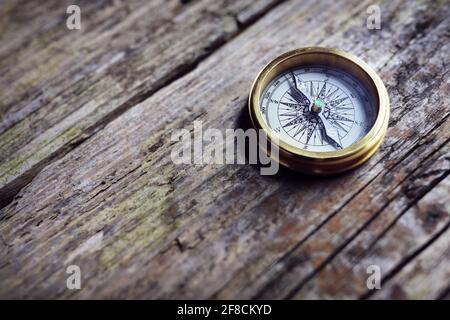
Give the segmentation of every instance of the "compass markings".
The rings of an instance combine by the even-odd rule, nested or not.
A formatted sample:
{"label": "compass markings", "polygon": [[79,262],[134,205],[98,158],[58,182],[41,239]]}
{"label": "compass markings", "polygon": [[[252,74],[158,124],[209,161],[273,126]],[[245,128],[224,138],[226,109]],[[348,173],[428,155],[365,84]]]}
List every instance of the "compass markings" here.
{"label": "compass markings", "polygon": [[314,126],[311,124],[308,125],[307,135],[306,144],[308,144],[311,137],[316,128],[317,124],[317,122]]}
{"label": "compass markings", "polygon": [[339,136],[342,139],[350,133],[354,124],[355,110],[354,102],[339,85],[329,81],[328,76],[325,80],[319,79],[307,80],[303,78],[303,73],[294,71],[289,71],[284,74],[283,78],[275,83],[278,89],[280,83],[284,83],[284,94],[278,99],[271,100],[278,112],[278,117],[279,125],[288,136],[302,144],[305,150],[309,146],[324,146],[330,144],[326,133],[324,124],[320,121],[318,115],[313,114],[310,109],[311,101],[318,99],[323,103],[322,108],[323,108],[322,115],[328,120],[330,125],[336,129]]}
{"label": "compass markings", "polygon": [[304,122],[302,127],[298,126],[299,128],[296,132],[293,137],[295,138],[299,133],[302,133],[298,140],[299,142],[300,140],[303,136],[306,131],[305,131],[308,127],[308,122]]}
{"label": "compass markings", "polygon": [[343,121],[352,122],[353,124],[353,120],[347,118],[338,114],[334,113],[329,112],[331,113],[329,114],[328,119]]}
{"label": "compass markings", "polygon": [[341,103],[347,99],[349,98],[347,97],[342,97],[344,98],[337,99],[330,102],[329,103],[331,107],[335,107],[339,105]]}
{"label": "compass markings", "polygon": [[[323,134],[318,134],[321,145],[324,145],[324,141],[322,135]],[[323,124],[319,124],[319,131],[322,130],[323,130]]]}
{"label": "compass markings", "polygon": [[[311,141],[315,146],[319,140],[321,145],[324,145],[324,140],[319,130],[323,129],[319,122],[314,122],[304,114],[308,113],[309,106],[299,104],[298,101],[303,101],[304,97],[299,95],[299,93],[291,88],[284,97],[288,102],[279,102],[289,108],[282,108],[281,104],[278,109],[287,111],[283,113],[279,113],[279,116],[285,118],[284,121],[288,121],[283,126],[288,134],[294,133],[291,137],[295,138],[299,135],[298,141],[302,140],[306,134],[305,145],[308,145]],[[349,113],[353,108],[352,104],[346,101],[348,97],[342,97],[343,92],[340,88],[326,82],[321,86],[321,81],[309,81],[309,87],[310,99],[318,98],[326,101],[325,107],[325,111],[330,122],[338,131],[341,137],[346,135],[352,127],[346,122],[354,122],[346,117],[353,117],[353,113]],[[296,77],[295,73],[290,73],[291,77],[287,79],[295,85]],[[297,113],[289,112],[293,110],[300,111],[303,106],[303,112],[302,116]]]}
{"label": "compass markings", "polygon": [[298,105],[298,103],[291,95],[290,97],[290,93],[288,90],[287,94],[288,92],[289,96],[284,96],[284,98],[292,102],[293,103],[297,103]]}
{"label": "compass markings", "polygon": [[[346,129],[339,123],[337,121],[331,120],[330,122],[334,125],[336,126],[346,133],[348,133],[348,130],[350,129]],[[339,130],[338,131],[339,133]]]}
{"label": "compass markings", "polygon": [[297,109],[301,106],[297,103],[293,103],[285,102],[280,101],[280,103],[292,109]]}
{"label": "compass markings", "polygon": [[310,93],[311,97],[314,97],[315,96],[315,92],[313,87],[313,83],[311,80],[310,85]]}
{"label": "compass markings", "polygon": [[325,96],[326,87],[326,83],[325,81],[319,93],[318,98],[323,100]]}
{"label": "compass markings", "polygon": [[297,115],[297,113],[283,113],[285,114],[280,114],[280,116],[285,116],[296,117]]}
{"label": "compass markings", "polygon": [[346,106],[350,104],[345,105],[336,107],[335,106],[335,110],[353,110],[353,107],[348,107]]}
{"label": "compass markings", "polygon": [[336,90],[334,90],[330,95],[329,93],[326,97],[327,100],[331,100],[331,99],[336,93],[339,89],[340,88],[336,88]]}
{"label": "compass markings", "polygon": [[306,121],[306,119],[304,115],[299,115],[301,116],[297,116],[292,120],[288,122],[283,125],[283,128],[285,128],[289,126],[295,125],[299,123],[304,122],[305,119]]}
{"label": "compass markings", "polygon": [[300,94],[296,89],[291,88],[289,92],[289,93],[300,105],[300,101],[302,105],[308,104],[305,96]]}

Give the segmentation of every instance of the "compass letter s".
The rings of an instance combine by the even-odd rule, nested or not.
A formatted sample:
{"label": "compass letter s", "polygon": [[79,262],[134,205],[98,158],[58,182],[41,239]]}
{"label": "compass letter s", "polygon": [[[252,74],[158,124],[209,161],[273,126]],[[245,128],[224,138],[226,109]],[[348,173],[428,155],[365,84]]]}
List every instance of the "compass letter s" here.
{"label": "compass letter s", "polygon": [[372,5],[368,7],[366,11],[369,16],[368,16],[366,21],[366,25],[369,30],[377,29],[381,29],[381,11],[379,6],[377,5]]}

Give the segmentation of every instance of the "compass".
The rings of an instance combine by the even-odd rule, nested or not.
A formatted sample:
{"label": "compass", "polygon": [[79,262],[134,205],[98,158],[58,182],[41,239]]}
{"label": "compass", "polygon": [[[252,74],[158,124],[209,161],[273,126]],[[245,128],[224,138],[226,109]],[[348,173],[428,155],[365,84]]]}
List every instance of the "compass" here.
{"label": "compass", "polygon": [[[294,170],[306,173],[324,175],[338,173],[349,170],[367,161],[378,149],[385,135],[389,119],[389,99],[385,86],[374,70],[357,57],[337,49],[314,47],[309,47],[288,52],[276,58],[263,68],[253,83],[249,98],[249,110],[252,123],[255,128],[264,130],[267,138],[279,148],[278,162]],[[265,146],[259,145],[266,150]]]}

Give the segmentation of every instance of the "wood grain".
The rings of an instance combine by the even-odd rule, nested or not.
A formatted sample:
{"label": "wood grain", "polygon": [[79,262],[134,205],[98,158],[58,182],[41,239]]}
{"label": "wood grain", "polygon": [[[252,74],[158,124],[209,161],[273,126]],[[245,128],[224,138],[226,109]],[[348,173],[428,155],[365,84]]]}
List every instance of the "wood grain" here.
{"label": "wood grain", "polygon": [[[77,35],[58,30],[59,10],[49,11],[44,20],[55,35],[49,43],[24,44],[13,36],[18,32],[30,37],[47,32],[37,27],[29,31],[5,4],[0,13],[22,27],[14,30],[5,23],[0,54],[10,60],[1,64],[2,71],[15,62],[15,66],[1,77],[2,96],[9,95],[2,106],[1,165],[3,209],[0,214],[0,297],[13,298],[431,298],[448,296],[448,274],[450,138],[448,61],[450,16],[446,1],[381,1],[382,30],[365,29],[366,9],[374,1],[309,1],[223,2],[212,8],[210,2],[124,4],[87,5],[86,30]],[[246,128],[246,100],[251,82],[261,67],[281,52],[309,45],[338,47],[358,55],[375,68],[388,87],[392,114],[387,136],[379,152],[363,166],[347,174],[323,179],[296,174],[282,168],[276,176],[261,176],[257,167],[246,165],[174,165],[169,156],[177,145],[170,138],[175,129],[193,130],[193,120],[202,121],[205,128]],[[66,266],[77,263],[83,272],[81,291],[66,290]],[[382,270],[382,290],[376,292],[366,289],[367,265],[378,264]],[[35,78],[33,65],[44,60],[55,67]],[[52,59],[50,47],[67,48],[66,52]],[[37,97],[50,88],[55,94],[44,99]],[[155,15],[156,19],[136,19],[140,15]],[[31,25],[40,26],[43,18],[36,18]],[[88,48],[84,55],[78,45]]]}
{"label": "wood grain", "polygon": [[[0,131],[0,192],[1,204],[5,204],[48,163],[70,151],[123,112],[146,98],[176,78],[194,68],[199,61],[236,34],[250,22],[270,8],[276,1],[264,0],[259,2],[249,1],[218,1],[213,4],[207,0],[185,5],[177,1],[94,1],[81,2],[83,22],[81,31],[69,31],[65,26],[65,11],[69,1],[55,3],[50,2],[45,6],[31,2],[18,3],[2,12],[7,18],[3,37],[7,43],[3,50],[4,54],[0,64],[2,92]],[[16,29],[15,24],[35,15],[37,17],[32,25],[21,23],[22,28]],[[18,47],[24,47],[18,54],[14,54]],[[48,20],[43,27],[42,15]],[[16,43],[18,37],[22,42]]]}

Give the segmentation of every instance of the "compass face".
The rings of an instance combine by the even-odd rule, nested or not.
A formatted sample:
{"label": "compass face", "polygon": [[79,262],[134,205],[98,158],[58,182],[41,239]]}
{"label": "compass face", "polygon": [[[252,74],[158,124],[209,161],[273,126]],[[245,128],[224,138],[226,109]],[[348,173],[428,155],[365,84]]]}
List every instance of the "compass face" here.
{"label": "compass face", "polygon": [[283,73],[279,75],[269,83],[260,99],[261,103],[259,109],[268,126],[278,135],[281,140],[297,148],[310,151],[319,152],[335,151],[350,146],[365,136],[374,124],[377,114],[374,102],[365,87],[353,76],[340,70],[324,66],[303,66]]}

